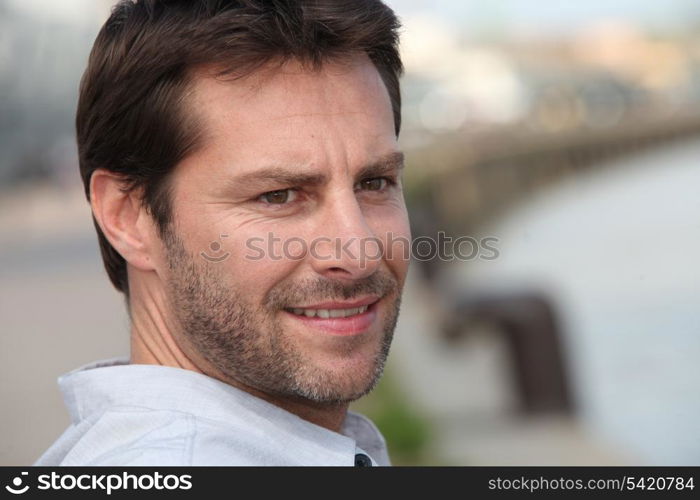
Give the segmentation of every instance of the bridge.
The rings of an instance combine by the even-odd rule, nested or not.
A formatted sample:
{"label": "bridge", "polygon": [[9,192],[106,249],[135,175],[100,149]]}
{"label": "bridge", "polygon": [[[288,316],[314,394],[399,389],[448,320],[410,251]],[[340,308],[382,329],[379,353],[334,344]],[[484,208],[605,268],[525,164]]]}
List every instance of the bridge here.
{"label": "bridge", "polygon": [[633,117],[613,128],[586,130],[577,129],[555,134],[528,131],[524,126],[515,126],[483,132],[450,134],[438,137],[427,146],[409,151],[408,157],[409,167],[406,173],[406,196],[410,201],[414,237],[422,235],[430,236],[441,230],[453,236],[471,234],[487,223],[502,215],[540,190],[586,171],[593,170],[613,159],[639,153],[689,137],[700,134],[700,113],[686,113],[673,116],[659,117],[644,115]]}

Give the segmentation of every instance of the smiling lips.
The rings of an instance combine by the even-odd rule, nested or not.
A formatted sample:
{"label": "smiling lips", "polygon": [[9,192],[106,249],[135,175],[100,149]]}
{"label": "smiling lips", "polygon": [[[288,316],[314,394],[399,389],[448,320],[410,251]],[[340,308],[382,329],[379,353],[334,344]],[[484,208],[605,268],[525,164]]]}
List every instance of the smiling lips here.
{"label": "smiling lips", "polygon": [[363,313],[367,310],[369,306],[362,306],[358,308],[340,309],[309,309],[293,308],[292,311],[296,315],[308,317],[317,317],[325,319],[330,318],[343,318]]}
{"label": "smiling lips", "polygon": [[369,297],[358,301],[348,302],[327,302],[304,307],[293,307],[285,310],[295,319],[301,321],[309,327],[321,329],[327,332],[342,335],[349,335],[362,333],[373,323],[377,315],[375,305],[379,301],[379,297]]}

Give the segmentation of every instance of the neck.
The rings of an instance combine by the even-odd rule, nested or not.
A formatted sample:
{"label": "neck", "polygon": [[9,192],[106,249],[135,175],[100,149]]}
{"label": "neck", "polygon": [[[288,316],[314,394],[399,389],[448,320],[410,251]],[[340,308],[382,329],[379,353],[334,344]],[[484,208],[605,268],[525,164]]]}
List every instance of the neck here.
{"label": "neck", "polygon": [[189,370],[209,376],[237,388],[277,406],[305,420],[335,432],[340,431],[348,409],[348,403],[330,404],[318,403],[302,398],[268,393],[242,383],[227,376],[196,353],[184,340],[178,341],[173,334],[174,326],[168,318],[165,297],[134,286],[130,293],[131,325],[131,364],[148,364],[166,366]]}

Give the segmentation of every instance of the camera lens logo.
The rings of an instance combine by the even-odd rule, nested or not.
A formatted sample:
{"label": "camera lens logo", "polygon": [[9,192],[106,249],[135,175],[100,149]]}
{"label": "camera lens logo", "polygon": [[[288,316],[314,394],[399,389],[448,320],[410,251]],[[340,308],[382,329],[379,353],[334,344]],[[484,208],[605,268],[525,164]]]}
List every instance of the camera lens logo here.
{"label": "camera lens logo", "polygon": [[[18,476],[11,481],[13,486],[5,485],[6,490],[13,494],[24,494],[29,488],[29,484],[22,487],[22,477]],[[21,476],[27,476],[29,472],[21,472]]]}

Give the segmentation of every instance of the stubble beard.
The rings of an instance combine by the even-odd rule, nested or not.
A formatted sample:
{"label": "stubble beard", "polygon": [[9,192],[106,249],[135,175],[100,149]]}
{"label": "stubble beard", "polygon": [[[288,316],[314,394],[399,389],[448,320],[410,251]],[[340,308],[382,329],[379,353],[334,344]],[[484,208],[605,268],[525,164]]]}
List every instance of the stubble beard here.
{"label": "stubble beard", "polygon": [[[171,311],[180,329],[179,335],[204,359],[229,379],[271,395],[307,400],[320,405],[334,405],[351,402],[370,392],[381,377],[390,348],[401,304],[401,290],[395,277],[385,271],[379,271],[350,285],[322,278],[298,283],[280,283],[268,293],[262,305],[255,306],[246,301],[243,291],[230,284],[220,272],[224,268],[188,253],[181,239],[170,229],[164,235],[170,274],[166,285]],[[284,314],[283,308],[316,300],[348,300],[369,294],[394,298],[387,310],[379,338],[370,340],[376,344],[372,358],[350,373],[340,373],[317,366],[282,328],[279,317]],[[339,339],[333,355],[353,354],[368,339],[361,335]]]}

